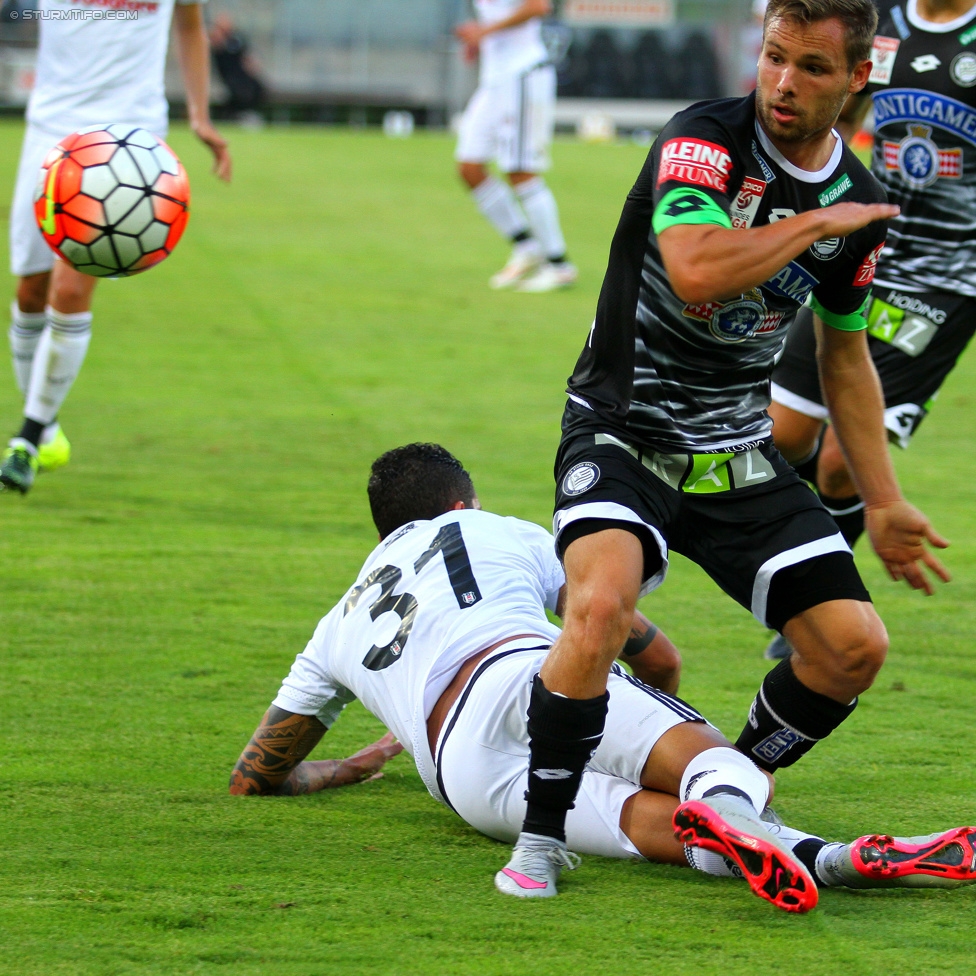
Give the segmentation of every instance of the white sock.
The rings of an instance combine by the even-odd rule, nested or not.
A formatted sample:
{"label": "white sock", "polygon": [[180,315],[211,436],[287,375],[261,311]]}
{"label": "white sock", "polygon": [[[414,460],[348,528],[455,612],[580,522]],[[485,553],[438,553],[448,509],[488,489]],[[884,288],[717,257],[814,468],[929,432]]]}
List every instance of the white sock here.
{"label": "white sock", "polygon": [[47,320],[45,312],[35,313],[22,312],[16,300],[11,304],[11,325],[8,335],[10,344],[15,381],[22,395],[26,396],[31,374],[31,367],[36,349]]}
{"label": "white sock", "polygon": [[529,225],[509,186],[494,175],[490,175],[472,190],[472,195],[480,211],[503,236],[510,240],[529,231]]}
{"label": "white sock", "polygon": [[742,753],[731,747],[712,747],[695,756],[688,764],[683,774],[680,786],[679,799],[683,801],[702,799],[706,793],[720,792],[724,786],[731,793],[745,794],[754,809],[757,816],[765,807],[769,794],[769,783],[763,772]]}
{"label": "white sock", "polygon": [[49,307],[47,314],[48,323],[43,332],[35,353],[26,400],[24,413],[27,418],[49,425],[55,418],[81,368],[90,342],[92,316],[91,312],[73,313],[61,313]]}
{"label": "white sock", "polygon": [[515,186],[515,192],[528,220],[533,236],[538,239],[549,261],[565,259],[566,246],[560,225],[557,203],[554,196],[545,181],[537,176]]}

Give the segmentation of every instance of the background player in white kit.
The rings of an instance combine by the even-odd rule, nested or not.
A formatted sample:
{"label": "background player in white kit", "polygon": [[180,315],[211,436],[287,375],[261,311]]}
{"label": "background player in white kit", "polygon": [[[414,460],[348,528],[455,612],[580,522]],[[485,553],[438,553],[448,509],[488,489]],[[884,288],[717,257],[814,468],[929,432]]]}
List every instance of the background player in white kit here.
{"label": "background player in white kit", "polygon": [[[577,279],[577,269],[568,261],[555,198],[541,175],[549,166],[549,148],[553,132],[556,77],[541,35],[541,19],[551,11],[551,0],[473,0],[478,19],[460,24],[455,33],[464,43],[468,60],[480,56],[479,85],[463,113],[455,156],[462,179],[466,182],[480,211],[499,232],[514,243],[507,265],[489,281],[493,289],[514,287],[525,292],[545,292],[572,285]],[[490,173],[487,164],[493,160],[512,186]]]}
{"label": "background player in white kit", "polygon": [[[413,444],[386,453],[374,463],[369,485],[371,509],[382,540],[343,599],[321,622],[238,761],[231,780],[231,793],[294,795],[355,782],[375,774],[399,748],[388,736],[347,760],[302,762],[345,706],[356,697],[390,729],[412,755],[428,791],[483,834],[511,843],[522,826],[529,755],[526,719],[531,683],[558,632],[544,612],[560,610],[565,578],[550,534],[535,524],[481,512],[471,480],[458,461],[437,445]],[[520,873],[499,872],[495,884],[505,893],[528,897],[554,896],[558,869],[578,863],[568,849],[615,857],[645,857],[665,863],[690,864],[715,875],[744,874],[755,893],[789,911],[806,911],[817,902],[815,882],[865,887],[883,880],[919,887],[976,881],[976,828],[959,828],[917,844],[870,837],[851,844],[832,844],[782,825],[764,825],[758,818],[769,796],[770,779],[687,704],[615,668],[611,675],[608,728],[588,767],[567,824],[567,846],[545,837],[535,857],[522,858]],[[637,674],[651,677],[676,665],[673,645],[661,634],[639,654],[628,657]],[[871,878],[853,864],[893,864],[898,853],[901,867]],[[923,858],[957,865],[923,868],[913,847],[924,847]],[[689,853],[675,837],[671,819],[694,849]],[[564,770],[554,768],[535,772],[556,779]]]}
{"label": "background player in white kit", "polygon": [[[150,4],[136,4],[136,19],[41,19],[36,81],[27,110],[27,127],[22,150],[10,218],[11,272],[19,278],[9,335],[16,381],[26,400],[21,431],[11,440],[0,468],[0,486],[28,492],[38,469],[52,470],[68,462],[71,449],[55,418],[82,366],[91,336],[91,300],[97,279],[78,272],[53,255],[36,225],[32,204],[41,163],[49,149],[70,133],[92,125],[116,122],[135,124],[165,139],[169,119],[163,79],[171,20],[174,25],[191,129],[213,152],[215,174],[229,182],[232,164],[227,145],[211,124],[209,113],[209,47],[200,0],[163,0]],[[83,13],[85,6],[104,13],[103,1],[41,0],[41,12]]]}

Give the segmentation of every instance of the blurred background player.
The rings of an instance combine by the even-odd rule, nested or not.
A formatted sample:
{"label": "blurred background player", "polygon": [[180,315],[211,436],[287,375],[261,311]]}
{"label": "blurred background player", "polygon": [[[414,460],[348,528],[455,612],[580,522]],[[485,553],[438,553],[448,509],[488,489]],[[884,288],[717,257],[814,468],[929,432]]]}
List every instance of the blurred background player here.
{"label": "blurred background player", "polygon": [[[64,466],[70,458],[70,446],[57,421],[58,412],[83,364],[91,334],[91,301],[97,279],[80,273],[53,255],[36,224],[32,205],[39,169],[46,153],[64,137],[87,126],[116,122],[132,123],[165,139],[168,109],[164,93],[164,70],[171,21],[175,26],[177,49],[185,87],[190,128],[213,153],[215,174],[229,182],[232,162],[225,142],[211,124],[209,112],[209,48],[201,4],[195,0],[164,0],[139,6],[136,19],[41,19],[35,86],[27,110],[27,123],[10,216],[11,271],[19,278],[9,334],[15,378],[25,400],[23,424],[10,443],[0,466],[0,485],[26,493],[32,486],[36,472]],[[40,11],[79,13],[79,5],[69,0],[41,0]]]}
{"label": "blurred background player", "polygon": [[[514,287],[524,292],[547,292],[574,284],[578,270],[568,261],[555,198],[541,175],[550,166],[549,149],[553,133],[556,74],[541,36],[541,19],[551,11],[551,0],[473,0],[478,20],[463,23],[455,29],[469,60],[480,58],[479,83],[461,118],[456,154],[460,176],[470,188],[479,210],[500,233],[514,244],[507,265],[489,281],[494,289]],[[490,173],[486,165],[493,160],[512,186]]]}
{"label": "blurred background player", "polygon": [[[972,0],[916,0],[882,4],[872,53],[873,68],[868,87],[849,101],[838,127],[848,139],[858,131],[873,99],[876,108],[872,171],[902,212],[890,222],[886,245],[879,258],[870,305],[867,310],[869,349],[882,384],[888,440],[904,449],[927,414],[940,388],[974,334],[976,319],[976,136],[962,124],[976,106],[976,2]],[[789,335],[784,354],[773,373],[771,416],[776,447],[812,482],[851,547],[864,531],[865,510],[832,427],[823,427],[829,414],[820,388],[811,312],[803,309]],[[788,658],[792,648],[779,634],[765,650],[768,659]]]}
{"label": "blurred background player", "polygon": [[213,64],[228,93],[227,99],[221,107],[229,118],[233,118],[243,125],[258,126],[264,123],[260,111],[266,96],[266,88],[260,76],[260,65],[249,51],[246,37],[238,30],[229,14],[220,12],[214,19],[209,35]]}

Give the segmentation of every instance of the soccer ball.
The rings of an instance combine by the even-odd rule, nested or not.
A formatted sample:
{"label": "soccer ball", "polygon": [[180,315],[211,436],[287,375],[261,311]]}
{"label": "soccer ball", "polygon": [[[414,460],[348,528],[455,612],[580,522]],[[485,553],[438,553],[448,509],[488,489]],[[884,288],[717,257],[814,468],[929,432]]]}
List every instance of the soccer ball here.
{"label": "soccer ball", "polygon": [[48,153],[42,165],[35,195],[35,215],[44,238],[57,254],[82,273],[100,277],[129,276],[146,270],[168,257],[180,239],[189,217],[189,185],[185,169],[170,148],[150,132],[132,125],[114,124],[89,127],[65,138]]}

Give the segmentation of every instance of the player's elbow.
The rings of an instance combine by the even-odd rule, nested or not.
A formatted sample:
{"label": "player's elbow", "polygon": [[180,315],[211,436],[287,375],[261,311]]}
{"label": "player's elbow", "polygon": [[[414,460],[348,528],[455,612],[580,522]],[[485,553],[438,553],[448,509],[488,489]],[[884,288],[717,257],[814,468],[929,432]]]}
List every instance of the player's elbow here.
{"label": "player's elbow", "polygon": [[271,788],[266,788],[267,784],[252,775],[241,758],[235,766],[231,774],[228,787],[230,795],[273,795]]}
{"label": "player's elbow", "polygon": [[706,302],[718,300],[720,289],[712,276],[692,265],[672,270],[669,269],[669,280],[673,291],[679,300],[687,304],[701,304]]}

